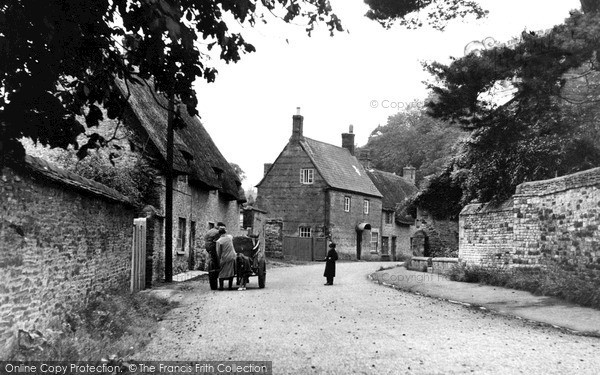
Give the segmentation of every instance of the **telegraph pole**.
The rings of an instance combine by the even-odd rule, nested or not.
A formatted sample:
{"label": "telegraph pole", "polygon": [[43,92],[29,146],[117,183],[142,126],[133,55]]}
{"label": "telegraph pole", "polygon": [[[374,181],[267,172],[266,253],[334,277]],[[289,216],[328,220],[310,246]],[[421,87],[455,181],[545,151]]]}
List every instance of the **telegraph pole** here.
{"label": "telegraph pole", "polygon": [[165,282],[172,282],[173,278],[173,159],[174,137],[173,121],[174,119],[174,88],[171,86],[168,98],[169,101],[168,106],[167,140],[166,160],[167,164],[165,202],[165,257]]}

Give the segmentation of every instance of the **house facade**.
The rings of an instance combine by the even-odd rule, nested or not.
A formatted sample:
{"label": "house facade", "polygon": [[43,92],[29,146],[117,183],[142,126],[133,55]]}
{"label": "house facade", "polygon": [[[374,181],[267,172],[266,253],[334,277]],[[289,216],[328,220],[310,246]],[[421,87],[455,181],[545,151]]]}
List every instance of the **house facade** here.
{"label": "house facade", "polygon": [[415,220],[411,216],[404,213],[398,209],[400,204],[404,202],[407,198],[417,192],[417,188],[414,183],[414,167],[404,167],[404,176],[398,176],[392,173],[387,172],[374,169],[368,169],[367,172],[374,184],[383,195],[382,206],[382,217],[380,239],[381,247],[379,252],[380,260],[389,260],[394,261],[402,258],[402,256],[408,256],[412,255],[411,246],[411,241],[415,228]]}
{"label": "house facade", "polygon": [[[174,130],[173,229],[173,273],[177,274],[186,270],[202,268],[206,257],[203,237],[210,227],[218,222],[224,222],[233,236],[241,234],[239,217],[241,206],[245,199],[240,180],[233,169],[220,152],[198,118],[189,116],[184,108],[180,110],[184,126]],[[136,202],[138,216],[146,216],[148,232],[146,244],[149,260],[146,274],[149,278],[147,285],[164,278],[164,267],[166,172],[166,146],[167,102],[162,96],[153,92],[149,84],[127,84],[116,81],[124,95],[130,97],[124,110],[122,123],[107,118],[106,112],[98,127],[90,128],[87,133],[97,133],[105,139],[112,139],[107,147],[95,151],[88,158],[99,156],[94,162],[105,161],[105,172],[111,172],[111,167],[106,160],[110,159],[116,170],[138,170],[138,175],[153,176],[147,190],[150,192]],[[74,171],[73,166],[77,164],[77,158],[61,150],[44,148],[23,140],[27,153]],[[80,143],[86,143],[86,136],[81,136]],[[139,160],[143,160],[143,169],[139,169]],[[132,228],[123,228],[129,233]]]}
{"label": "house facade", "polygon": [[[202,268],[207,257],[204,247],[204,236],[208,230],[218,222],[226,223],[230,235],[240,235],[240,208],[245,199],[240,180],[229,163],[223,156],[198,118],[190,116],[184,108],[180,112],[184,125],[174,130],[174,156],[173,209],[173,274],[192,269]],[[157,168],[156,185],[158,200],[153,207],[146,207],[146,215],[151,219],[153,235],[148,246],[152,250],[152,279],[157,280],[164,276],[164,257],[166,174],[166,146],[167,102],[163,97],[154,93],[148,85],[130,85],[126,87],[119,82],[124,93],[129,93],[129,105],[126,110],[124,122],[128,142]]]}
{"label": "house facade", "polygon": [[[292,118],[292,135],[289,141],[275,161],[271,164],[265,164],[264,177],[257,186],[258,191],[256,205],[266,212],[269,218],[278,219],[283,223],[281,231],[284,237],[297,238],[315,237],[324,238],[337,244],[337,251],[342,259],[357,259],[370,260],[391,259],[392,240],[399,247],[399,238],[405,241],[407,232],[397,225],[393,205],[389,204],[384,208],[385,199],[365,168],[354,154],[354,135],[351,128],[349,133],[342,134],[342,148],[303,136],[303,117],[299,113]],[[391,217],[392,223],[387,222]]]}

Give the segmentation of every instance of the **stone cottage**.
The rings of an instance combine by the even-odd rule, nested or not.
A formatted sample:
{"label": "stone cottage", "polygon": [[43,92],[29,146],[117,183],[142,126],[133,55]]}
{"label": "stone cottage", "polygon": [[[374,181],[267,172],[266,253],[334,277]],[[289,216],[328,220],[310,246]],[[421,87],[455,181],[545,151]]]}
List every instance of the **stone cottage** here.
{"label": "stone cottage", "polygon": [[[404,243],[410,236],[408,230],[402,229],[402,223],[398,224],[393,212],[395,205],[391,194],[389,201],[385,198],[370,177],[369,173],[355,155],[354,136],[352,131],[342,134],[342,148],[303,136],[303,116],[298,113],[292,119],[292,136],[273,164],[265,164],[265,175],[257,186],[257,206],[268,213],[270,219],[280,221],[281,236],[288,239],[301,238],[325,238],[336,243],[341,258],[371,260],[390,259],[394,243],[401,237]],[[373,171],[373,175],[386,186],[393,184],[394,179],[383,172]],[[286,244],[294,243],[283,239],[283,255],[293,255],[294,249],[286,249]],[[392,189],[396,193],[404,198],[404,194]]]}
{"label": "stone cottage", "polygon": [[[414,231],[414,218],[404,213],[399,210],[399,205],[418,190],[414,183],[414,168],[410,167],[404,167],[404,173],[405,177],[398,176],[393,173],[372,169],[367,170],[368,175],[383,196],[382,202],[381,237],[380,259],[396,261],[402,255],[412,255],[411,248],[411,238]],[[413,176],[412,181],[410,176]]]}
{"label": "stone cottage", "polygon": [[[202,266],[205,258],[203,238],[207,230],[219,221],[226,223],[229,232],[234,235],[240,235],[240,208],[245,199],[240,180],[228,162],[223,156],[198,118],[190,116],[184,108],[180,112],[184,125],[174,130],[174,171],[176,175],[173,190],[173,274]],[[164,97],[153,92],[149,85],[130,84],[126,88],[123,82],[118,81],[124,94],[129,93],[129,105],[125,110],[124,120],[127,130],[127,138],[133,148],[143,153],[144,157],[152,160],[158,171],[157,186],[160,198],[157,207],[153,207],[146,211],[152,219],[154,235],[147,247],[153,252],[152,280],[163,278],[164,250],[164,234],[166,147],[167,102]]]}

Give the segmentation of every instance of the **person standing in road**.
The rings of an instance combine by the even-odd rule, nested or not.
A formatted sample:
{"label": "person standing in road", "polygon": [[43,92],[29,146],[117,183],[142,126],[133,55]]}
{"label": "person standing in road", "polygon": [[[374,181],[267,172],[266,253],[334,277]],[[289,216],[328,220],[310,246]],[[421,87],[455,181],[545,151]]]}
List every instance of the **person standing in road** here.
{"label": "person standing in road", "polygon": [[218,277],[219,279],[219,290],[223,290],[224,282],[227,279],[229,283],[229,289],[232,290],[233,279],[235,275],[235,267],[236,253],[233,244],[233,239],[231,235],[228,235],[225,228],[221,227],[219,230],[220,237],[216,243],[217,253],[219,258],[220,268]]}
{"label": "person standing in road", "polygon": [[324,274],[324,277],[326,277],[327,281],[324,285],[333,285],[333,280],[335,276],[336,266],[336,262],[338,259],[338,255],[336,251],[336,243],[331,243],[325,259],[323,260],[326,262]]}

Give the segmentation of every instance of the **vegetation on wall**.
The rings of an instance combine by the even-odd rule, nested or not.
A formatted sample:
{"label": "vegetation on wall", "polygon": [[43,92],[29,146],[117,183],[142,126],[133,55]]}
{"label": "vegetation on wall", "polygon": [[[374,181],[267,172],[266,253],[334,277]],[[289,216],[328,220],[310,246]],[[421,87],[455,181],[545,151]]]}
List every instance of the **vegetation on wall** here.
{"label": "vegetation on wall", "polygon": [[437,119],[452,123],[469,134],[468,138],[459,144],[449,163],[426,186],[414,202],[423,207],[428,207],[434,215],[456,217],[463,206],[473,201],[498,203],[510,197],[518,184],[527,181],[546,179],[568,174],[600,165],[600,132],[597,105],[600,95],[599,43],[600,31],[596,26],[600,23],[600,17],[588,3],[585,12],[573,12],[565,22],[542,34],[523,33],[521,41],[512,47],[502,46],[474,52],[447,65],[435,62],[425,66],[434,78],[429,84],[433,99],[427,102],[428,114]]}

